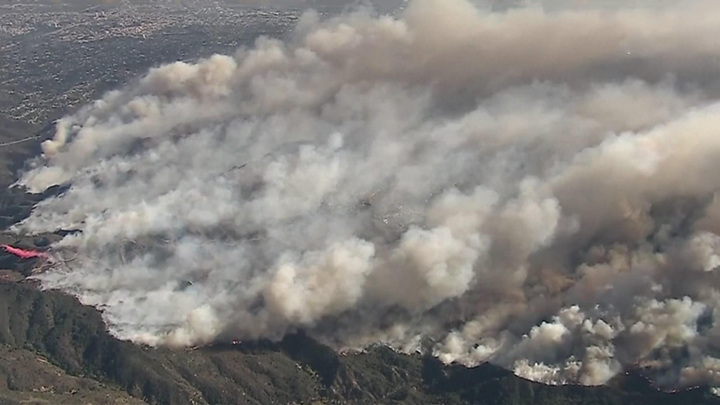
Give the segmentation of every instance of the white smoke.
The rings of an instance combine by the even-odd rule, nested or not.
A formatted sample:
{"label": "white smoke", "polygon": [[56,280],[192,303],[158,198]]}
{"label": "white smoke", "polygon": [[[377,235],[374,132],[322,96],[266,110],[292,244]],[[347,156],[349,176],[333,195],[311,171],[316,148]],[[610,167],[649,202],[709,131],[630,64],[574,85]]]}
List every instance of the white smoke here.
{"label": "white smoke", "polygon": [[568,9],[518,8],[500,12],[476,8],[466,0],[413,0],[398,18],[357,13],[323,21],[310,12],[303,17],[290,41],[261,39],[251,48],[193,63],[174,63],[153,69],[138,81],[59,121],[55,138],[42,144],[44,153],[19,181],[36,192],[64,182],[72,186],[62,195],[42,202],[18,230],[26,233],[81,228],[54,247],[80,252],[70,268],[42,274],[43,285],[77,294],[86,303],[102,306],[111,330],[121,338],[154,345],[194,345],[227,338],[275,338],[298,327],[341,349],[381,342],[408,351],[430,338],[440,359],[471,364],[490,360],[538,381],[602,384],[626,367],[638,364],[653,366],[662,384],[677,385],[708,381],[719,385],[720,279],[716,273],[720,259],[720,81],[718,4],[680,2],[648,8]]}

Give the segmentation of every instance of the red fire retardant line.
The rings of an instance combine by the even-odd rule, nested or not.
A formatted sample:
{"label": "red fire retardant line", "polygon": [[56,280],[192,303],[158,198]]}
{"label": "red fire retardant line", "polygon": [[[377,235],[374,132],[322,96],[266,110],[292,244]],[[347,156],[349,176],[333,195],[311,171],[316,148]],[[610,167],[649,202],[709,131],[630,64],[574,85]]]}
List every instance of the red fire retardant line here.
{"label": "red fire retardant line", "polygon": [[8,253],[12,254],[24,259],[39,258],[47,258],[49,257],[47,253],[40,251],[25,249],[18,248],[8,245],[4,244],[0,244],[0,247],[4,249]]}

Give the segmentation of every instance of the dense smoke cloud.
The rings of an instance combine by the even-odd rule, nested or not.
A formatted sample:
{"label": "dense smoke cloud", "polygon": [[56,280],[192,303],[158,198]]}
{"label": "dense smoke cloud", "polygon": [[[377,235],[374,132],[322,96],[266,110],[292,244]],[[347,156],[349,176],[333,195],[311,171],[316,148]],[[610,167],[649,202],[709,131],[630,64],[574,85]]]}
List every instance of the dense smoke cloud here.
{"label": "dense smoke cloud", "polygon": [[357,13],[321,22],[312,12],[302,17],[293,37],[286,42],[264,39],[234,55],[162,66],[58,123],[55,137],[43,144],[44,153],[19,181],[37,192],[55,184],[72,184],[63,195],[42,202],[17,231],[36,232],[78,227],[84,232],[65,237],[54,249],[78,251],[78,259],[40,277],[47,287],[60,288],[104,309],[109,326],[119,337],[154,345],[191,345],[232,338],[277,337],[298,327],[341,349],[382,342],[407,351],[429,344],[440,359],[471,364],[489,360],[536,380],[601,384],[631,364],[651,365],[661,383],[675,386],[716,379],[720,368],[718,266],[720,262],[720,183],[719,6],[700,3],[628,9],[478,9],[466,0],[414,0],[399,17],[380,17]]}

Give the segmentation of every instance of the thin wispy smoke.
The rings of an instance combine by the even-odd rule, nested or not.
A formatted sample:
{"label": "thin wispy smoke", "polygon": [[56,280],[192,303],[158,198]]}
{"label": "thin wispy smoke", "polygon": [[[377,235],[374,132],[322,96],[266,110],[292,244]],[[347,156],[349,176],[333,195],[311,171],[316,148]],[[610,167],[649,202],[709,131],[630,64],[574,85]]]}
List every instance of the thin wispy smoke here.
{"label": "thin wispy smoke", "polygon": [[58,123],[55,137],[43,144],[44,154],[19,182],[38,192],[55,184],[72,184],[65,194],[42,202],[17,231],[34,232],[81,228],[54,247],[80,252],[70,268],[42,274],[43,285],[76,294],[86,303],[101,306],[112,331],[122,338],[154,345],[197,345],[223,339],[274,338],[299,327],[337,348],[356,348],[379,342],[408,351],[429,343],[440,359],[471,364],[489,360],[540,381],[602,384],[629,365],[646,364],[656,370],[658,382],[674,386],[716,380],[720,366],[718,311],[720,250],[720,134],[718,5],[685,2],[652,8],[480,10],[465,0],[413,0],[398,18],[356,13],[321,22],[312,12],[303,16],[291,40],[264,39],[234,55],[157,67],[131,86],[115,91]]}

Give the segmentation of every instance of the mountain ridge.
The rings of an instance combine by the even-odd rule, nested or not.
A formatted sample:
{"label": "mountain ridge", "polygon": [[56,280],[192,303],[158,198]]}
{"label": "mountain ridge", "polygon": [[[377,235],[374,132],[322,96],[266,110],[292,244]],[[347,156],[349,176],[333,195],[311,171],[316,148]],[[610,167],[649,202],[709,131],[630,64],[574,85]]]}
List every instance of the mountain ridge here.
{"label": "mountain ridge", "polygon": [[143,347],[115,339],[108,331],[99,312],[94,308],[82,305],[75,298],[57,291],[41,291],[26,282],[7,282],[0,285],[0,373],[10,367],[12,352],[22,368],[29,369],[25,364],[47,363],[44,369],[60,373],[74,383],[59,382],[57,388],[39,391],[48,382],[37,376],[40,371],[29,375],[5,373],[8,384],[0,387],[0,397],[12,402],[14,397],[30,398],[39,394],[52,397],[49,403],[67,403],[66,398],[86,398],[86,403],[139,403],[162,404],[364,404],[377,403],[498,404],[720,404],[720,399],[711,395],[706,386],[672,393],[661,392],[635,374],[621,375],[604,387],[553,386],[532,382],[516,376],[509,371],[487,363],[471,368],[456,364],[445,365],[433,356],[400,354],[385,346],[375,346],[358,353],[338,353],[316,341],[301,331],[288,335],[279,342],[266,341],[220,343],[193,349],[176,349]]}

